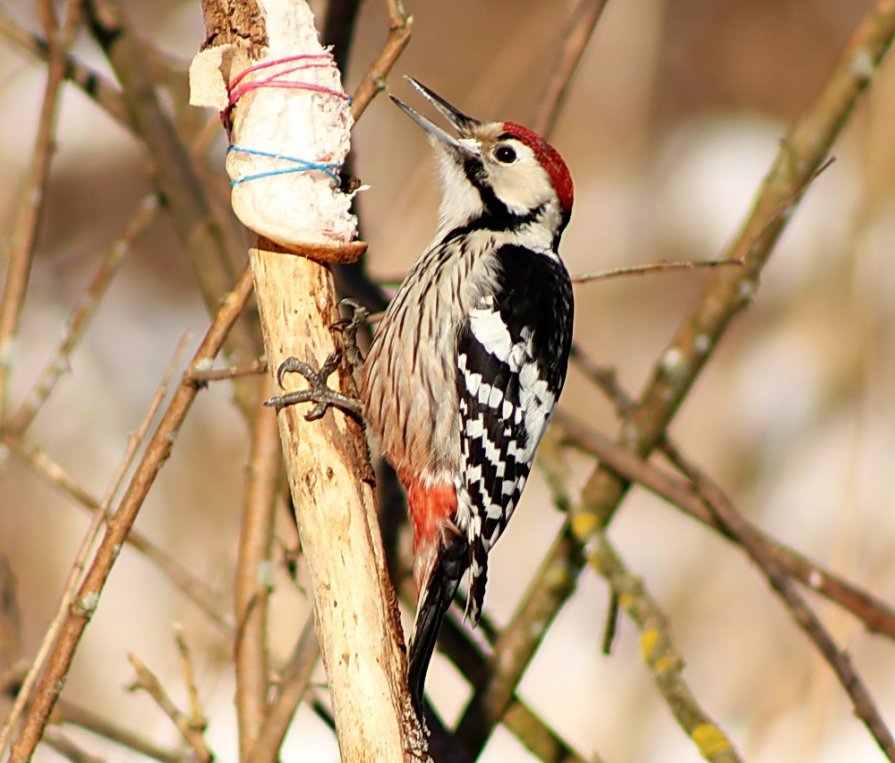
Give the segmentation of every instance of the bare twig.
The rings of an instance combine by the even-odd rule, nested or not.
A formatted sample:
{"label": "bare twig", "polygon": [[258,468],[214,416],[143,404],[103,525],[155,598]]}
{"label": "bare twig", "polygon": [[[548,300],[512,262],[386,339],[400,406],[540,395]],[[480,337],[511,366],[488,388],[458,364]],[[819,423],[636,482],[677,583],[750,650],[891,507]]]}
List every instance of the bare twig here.
{"label": "bare twig", "polygon": [[257,375],[266,373],[268,369],[266,360],[260,359],[242,366],[230,366],[229,368],[204,370],[198,369],[191,369],[188,380],[193,383],[200,384],[215,381],[229,380],[240,376]]}
{"label": "bare twig", "polygon": [[207,723],[205,716],[202,710],[197,685],[195,679],[195,672],[191,652],[182,627],[178,624],[175,628],[175,640],[181,659],[181,667],[188,695],[189,709],[188,720],[191,728],[205,730]]}
{"label": "bare twig", "polygon": [[[560,411],[556,417],[560,439],[599,458],[605,466],[627,480],[641,485],[695,519],[719,531],[731,540],[735,540],[718,521],[690,485],[645,461]],[[771,556],[784,573],[850,612],[864,624],[868,631],[895,639],[895,610],[883,600],[873,596],[835,573],[768,535],[741,516],[741,521],[747,524],[754,540],[761,543],[766,554]],[[661,448],[677,449],[671,442]]]}
{"label": "bare twig", "polygon": [[280,677],[275,696],[270,703],[265,717],[250,753],[244,760],[248,763],[264,763],[275,759],[296,710],[306,693],[313,669],[319,658],[320,653],[314,627],[313,617],[309,617],[297,641],[291,657]]}
{"label": "bare twig", "polygon": [[548,137],[553,130],[571,81],[608,0],[579,0],[568,19],[564,40],[557,57],[551,69],[551,75],[544,93],[540,99],[538,110],[532,121],[532,129]]}
{"label": "bare twig", "polygon": [[98,305],[135,241],[154,219],[159,206],[157,195],[153,194],[148,196],[138,205],[137,212],[120,238],[112,244],[101,264],[81,296],[78,304],[66,323],[66,330],[31,391],[24,399],[6,427],[6,431],[18,437],[23,434],[64,373],[70,369],[70,355],[83,335]]}
{"label": "bare twig", "polygon": [[730,266],[743,266],[743,260],[704,260],[698,261],[662,262],[620,267],[596,272],[574,275],[571,279],[573,283],[586,283],[598,280],[606,280],[620,277],[641,276],[657,272],[668,272]]}
{"label": "bare twig", "polygon": [[4,673],[11,668],[21,659],[21,621],[16,592],[16,582],[11,565],[5,556],[0,556],[0,674]]}
{"label": "bare twig", "polygon": [[[138,529],[132,529],[126,540],[127,544],[144,554],[184,595],[209,616],[210,620],[226,633],[233,633],[234,627],[230,614],[221,608],[219,595],[203,582],[193,576],[176,560],[147,538]],[[101,502],[86,491],[57,463],[38,447],[7,435],[0,435],[2,443],[31,466],[37,475],[72,498],[78,505],[91,512],[100,511]]]}
{"label": "bare twig", "polygon": [[[87,7],[91,30],[102,47],[124,88],[123,93],[134,132],[145,145],[153,159],[154,181],[165,201],[166,209],[185,248],[209,316],[217,314],[219,297],[236,281],[235,263],[243,261],[244,254],[236,249],[242,244],[228,238],[225,230],[216,222],[206,190],[194,166],[193,160],[158,98],[144,47],[128,21],[120,4],[114,0],[91,0]],[[249,362],[262,354],[257,326],[247,319],[237,323],[227,340],[226,351],[237,363]],[[251,421],[257,401],[257,385],[253,379],[236,379],[235,384],[238,404]]]}
{"label": "bare twig", "polygon": [[838,647],[829,632],[798,592],[772,554],[768,553],[763,540],[741,516],[727,496],[707,475],[675,449],[666,448],[666,452],[676,465],[692,482],[697,491],[723,528],[743,547],[765,577],[773,590],[778,594],[799,627],[809,638],[832,669],[851,700],[856,715],[865,725],[889,761],[895,761],[895,739],[886,725],[867,688],[852,664],[849,655]]}
{"label": "bare twig", "polygon": [[[237,715],[239,731],[240,760],[245,760],[254,746],[265,716],[268,691],[269,660],[267,646],[268,602],[272,579],[271,551],[276,501],[279,485],[282,460],[276,417],[271,409],[259,408],[250,449],[235,586],[235,612],[237,627],[235,646]],[[264,377],[263,397],[269,396],[271,389],[269,378]]]}
{"label": "bare twig", "polygon": [[404,10],[402,0],[389,0],[389,34],[383,47],[358,86],[352,96],[352,117],[357,121],[377,94],[385,89],[385,81],[388,74],[409,41],[413,20]]}
{"label": "bare twig", "polygon": [[30,274],[38,227],[43,211],[51,157],[53,153],[55,128],[61,88],[64,78],[68,51],[73,41],[80,18],[81,0],[68,0],[62,29],[57,28],[54,11],[49,4],[41,6],[49,47],[46,84],[37,127],[32,161],[21,196],[21,201],[12,234],[12,242],[0,304],[0,422],[5,418],[7,385],[14,360],[16,338]]}
{"label": "bare twig", "polygon": [[[79,87],[87,96],[91,98],[117,122],[127,128],[131,125],[121,93],[110,80],[98,71],[71,56],[66,55],[64,77]],[[0,9],[0,34],[31,55],[46,62],[50,59],[50,47],[47,40],[24,29],[20,26],[4,12]]]}
{"label": "bare twig", "polygon": [[183,763],[183,754],[177,751],[164,749],[133,732],[125,729],[61,697],[54,712],[54,723],[59,725],[72,724],[141,755],[165,763]]}
{"label": "bare twig", "polygon": [[76,744],[64,734],[56,730],[52,729],[47,732],[44,738],[45,743],[66,759],[74,763],[107,763],[103,758],[89,754]]}
{"label": "bare twig", "polygon": [[732,743],[724,732],[701,708],[683,677],[684,660],[673,644],[667,617],[646,590],[641,579],[629,572],[624,563],[603,533],[596,536],[590,549],[589,562],[591,567],[606,579],[618,597],[621,607],[636,624],[640,632],[640,646],[643,657],[653,674],[657,687],[680,725],[705,759],[714,763],[731,763],[741,760]]}
{"label": "bare twig", "polygon": [[128,690],[134,691],[141,689],[147,692],[161,709],[175,725],[183,738],[190,745],[200,763],[209,763],[214,760],[214,756],[208,747],[204,737],[205,725],[204,720],[197,725],[191,714],[186,714],[179,710],[167,693],[156,676],[134,654],[129,654],[128,658],[136,672],[136,678]]}
{"label": "bare twig", "polygon": [[114,496],[127,470],[131,464],[167,391],[170,380],[182,355],[186,348],[187,338],[183,337],[168,366],[139,427],[128,439],[128,445],[103,500],[99,502],[97,509],[76,553],[55,615],[47,629],[30,670],[22,685],[13,708],[0,734],[0,753],[4,749],[16,724],[30,697],[36,681],[51,655],[64,624],[69,615],[89,555],[105,521]]}
{"label": "bare twig", "polygon": [[[77,646],[91,615],[95,610],[111,569],[161,466],[169,456],[178,431],[198,391],[194,385],[182,384],[175,393],[148,445],[115,514],[108,522],[107,529],[61,630],[60,637],[36,691],[34,700],[12,752],[13,761],[25,761],[29,759],[42,734],[70,667]],[[206,362],[218,353],[230,328],[240,314],[251,292],[251,272],[246,268],[232,292],[225,297],[217,316],[208,331],[194,357],[193,364]]]}

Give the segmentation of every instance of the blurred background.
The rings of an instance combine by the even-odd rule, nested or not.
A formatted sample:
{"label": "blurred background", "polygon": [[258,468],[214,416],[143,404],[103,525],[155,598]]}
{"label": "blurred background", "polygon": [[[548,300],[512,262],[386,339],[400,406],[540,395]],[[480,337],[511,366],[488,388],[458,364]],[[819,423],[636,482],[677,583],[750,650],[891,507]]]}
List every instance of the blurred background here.
{"label": "blurred background", "polygon": [[[812,185],[766,269],[756,299],[730,329],[669,430],[679,445],[731,494],[744,514],[764,529],[888,601],[895,599],[895,265],[895,64],[889,59],[835,147],[836,162]],[[581,64],[551,140],[572,168],[577,202],[561,251],[572,274],[641,263],[717,257],[734,235],[788,128],[819,90],[870,0],[616,0],[609,3]],[[841,688],[743,554],[649,494],[635,488],[611,525],[610,536],[668,613],[695,695],[749,761],[881,761],[882,754],[857,720]],[[209,323],[175,232],[162,214],[131,251],[71,362],[72,370],[27,434],[93,495],[101,497],[181,335],[188,329],[200,337]],[[91,275],[150,187],[142,147],[80,91],[67,85],[62,98],[47,210],[35,259],[10,391],[13,407],[29,391]],[[125,656],[132,651],[157,672],[178,702],[184,702],[172,626],[181,622],[195,653],[210,744],[223,762],[236,757],[230,644],[144,558],[130,550],[120,559],[76,658],[64,695],[172,746],[178,735],[145,695],[124,693],[134,676]],[[578,590],[549,633],[520,688],[521,696],[580,752],[613,762],[686,763],[700,759],[656,692],[639,653],[637,630],[623,617],[611,656],[599,650],[609,597],[603,580],[585,570]],[[396,95],[413,97],[400,75],[411,74],[475,117],[530,122],[551,70],[571,4],[520,0],[408,2],[415,21],[412,39],[389,79]],[[224,383],[202,391],[136,527],[212,586],[229,608],[248,435]],[[356,174],[370,187],[357,197],[370,273],[378,279],[399,279],[428,243],[435,228],[439,190],[429,147],[421,133],[386,100],[379,97],[355,129]],[[88,517],[9,453],[0,466],[0,549],[15,573],[25,656],[33,654],[52,615]],[[707,270],[602,281],[577,286],[575,339],[596,363],[613,368],[629,393],[639,394],[661,352],[704,288]],[[0,230],[2,267],[34,139],[46,69],[0,37]],[[539,478],[528,489],[511,528],[492,555],[487,609],[499,625],[507,621],[561,521]],[[895,647],[824,601],[811,599],[840,645],[848,649],[889,724],[895,724]],[[126,5],[138,31],[183,70],[205,36],[198,1],[136,0]],[[346,84],[350,92],[381,47],[389,26],[384,2],[366,2],[362,9]],[[610,404],[574,368],[559,406],[612,437],[619,426]],[[273,650],[285,657],[308,610],[304,591],[277,570]],[[284,759],[338,760],[334,738],[306,706],[302,708],[284,749]],[[449,663],[436,657],[427,686],[448,723],[461,714],[469,689]],[[201,152],[208,181],[224,202],[223,135],[219,128]],[[499,730],[484,751],[483,762],[534,760],[508,733]],[[2,1],[0,9],[28,29],[38,29],[30,3]],[[109,67],[90,40],[82,38],[73,52],[101,72]],[[169,98],[181,124],[217,119],[185,105]],[[72,736],[111,762],[127,755],[73,731]],[[580,483],[594,465],[582,457],[571,464]],[[285,517],[279,518],[281,543],[294,543]],[[44,748],[37,760],[60,760]]]}

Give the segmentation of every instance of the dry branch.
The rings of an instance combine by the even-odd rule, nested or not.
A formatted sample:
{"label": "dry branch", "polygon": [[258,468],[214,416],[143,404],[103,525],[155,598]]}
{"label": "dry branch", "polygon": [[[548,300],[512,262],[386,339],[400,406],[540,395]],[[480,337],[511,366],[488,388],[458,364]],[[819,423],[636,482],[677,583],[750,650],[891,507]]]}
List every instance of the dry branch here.
{"label": "dry branch", "polygon": [[83,335],[103,296],[125,260],[134,243],[155,218],[159,207],[159,199],[152,193],[141,202],[123,234],[110,247],[90,282],[82,294],[76,307],[66,323],[65,333],[57,345],[30,393],[23,400],[15,414],[6,425],[5,432],[15,436],[22,436],[65,372],[70,369],[70,356]]}
{"label": "dry branch", "polygon": [[729,738],[699,705],[683,677],[684,659],[674,646],[666,616],[646,590],[642,580],[629,572],[623,561],[603,533],[594,538],[589,557],[590,566],[607,580],[623,609],[636,624],[640,632],[640,645],[643,658],[653,673],[657,687],[680,725],[705,759],[714,763],[734,763],[740,759]]}
{"label": "dry branch", "polygon": [[[51,712],[62,689],[77,647],[90,618],[98,605],[101,594],[119,552],[162,465],[169,456],[176,436],[198,392],[196,386],[182,384],[175,393],[155,431],[113,517],[109,521],[104,535],[70,609],[47,667],[36,689],[34,698],[12,750],[11,760],[15,763],[29,760],[43,733]],[[251,273],[246,269],[233,291],[225,296],[217,316],[205,336],[193,359],[193,365],[210,362],[217,355],[231,327],[241,313],[251,292]]]}
{"label": "dry branch", "polygon": [[569,87],[608,0],[579,0],[567,22],[563,43],[560,47],[556,60],[551,68],[551,76],[539,103],[538,110],[532,121],[532,129],[541,134],[547,136],[552,132],[563,105]]}
{"label": "dry branch", "polygon": [[385,88],[385,79],[409,41],[413,19],[405,13],[401,0],[390,0],[389,5],[389,33],[383,48],[373,62],[352,96],[352,116],[357,121],[375,96]]}
{"label": "dry branch", "polygon": [[[611,469],[627,481],[641,485],[688,515],[720,532],[730,540],[737,541],[707,506],[691,485],[638,457],[597,432],[593,431],[566,415],[557,415],[558,435],[565,442],[598,458],[606,468]],[[766,555],[770,555],[785,574],[845,609],[861,621],[869,632],[879,634],[895,640],[895,609],[886,602],[874,596],[835,573],[767,534],[741,516],[741,522],[748,528],[754,542],[760,542]],[[678,450],[673,443],[666,441],[661,448]]]}
{"label": "dry branch", "polygon": [[[333,410],[316,422],[304,421],[305,410],[297,406],[283,409],[278,417],[289,482],[298,515],[300,537],[314,595],[316,624],[333,703],[342,757],[347,761],[399,759],[411,746],[404,738],[404,724],[412,714],[407,701],[397,606],[386,569],[371,482],[372,478],[363,434],[355,421]],[[311,261],[256,249],[251,254],[267,354],[273,370],[288,356],[321,360],[335,348],[329,326],[338,317],[331,274],[327,268]],[[354,386],[347,371],[339,381],[347,391]]]}
{"label": "dry branch", "polygon": [[35,138],[35,148],[12,233],[12,241],[0,304],[0,422],[5,418],[7,384],[14,360],[16,340],[29,279],[39,224],[43,213],[50,162],[54,149],[54,138],[59,100],[65,73],[68,51],[74,40],[80,17],[81,0],[68,0],[63,27],[58,27],[52,7],[48,4],[41,7],[49,47],[46,83]]}
{"label": "dry branch", "polygon": [[266,717],[258,732],[256,741],[248,756],[244,760],[248,763],[265,763],[275,759],[298,706],[304,697],[315,665],[319,657],[319,647],[314,628],[313,617],[309,617],[298,639],[289,661],[280,676],[276,692],[267,709]]}
{"label": "dry branch", "polygon": [[215,759],[205,740],[204,733],[206,725],[204,720],[197,721],[192,712],[188,714],[183,712],[175,705],[157,677],[146,665],[133,654],[129,654],[128,658],[135,670],[136,677],[132,685],[128,687],[131,692],[140,689],[145,691],[150,695],[157,705],[174,724],[184,739],[194,751],[197,760],[201,763],[209,763]]}
{"label": "dry branch", "polygon": [[[129,119],[120,91],[104,75],[70,55],[66,55],[64,77],[79,87],[87,96],[91,98],[111,117],[122,126],[129,127]],[[47,40],[24,29],[2,11],[0,11],[0,33],[23,51],[45,62],[49,62],[51,49]]]}
{"label": "dry branch", "polygon": [[865,725],[889,761],[895,761],[895,739],[885,723],[866,686],[854,668],[848,654],[837,646],[832,636],[796,589],[761,538],[741,516],[733,504],[719,487],[681,453],[671,448],[666,448],[669,457],[693,483],[696,489],[721,526],[741,545],[759,568],[773,590],[777,593],[797,624],[809,638],[832,669],[852,702],[855,713]]}
{"label": "dry branch", "polygon": [[[234,627],[230,614],[221,608],[219,595],[206,584],[195,577],[176,560],[136,529],[132,529],[126,540],[127,544],[144,554],[172,584],[208,616],[210,621],[226,633],[233,633]],[[2,433],[0,442],[29,465],[37,475],[70,497],[80,506],[90,512],[102,511],[101,502],[86,491],[57,463],[38,447]],[[194,383],[195,372],[188,370],[183,379],[188,383]]]}
{"label": "dry branch", "polygon": [[55,614],[43,637],[41,644],[18,693],[13,707],[0,734],[0,752],[5,748],[12,731],[31,695],[35,682],[53,653],[57,639],[63,628],[81,582],[83,572],[91,551],[110,510],[115,495],[118,490],[126,472],[130,467],[168,390],[168,385],[185,350],[187,341],[186,336],[179,344],[148,407],[147,411],[137,429],[128,439],[128,445],[104,497],[97,505],[88,528],[83,537],[72,564]]}
{"label": "dry branch", "polygon": [[[134,133],[144,144],[153,161],[153,180],[165,203],[166,209],[184,246],[195,276],[203,301],[210,316],[217,314],[219,297],[235,282],[238,269],[232,263],[242,261],[242,255],[214,218],[207,191],[194,166],[192,157],[160,103],[143,46],[118,3],[113,0],[92,0],[88,7],[92,32],[103,49],[123,87],[123,94]],[[249,362],[262,354],[256,326],[250,321],[243,320],[236,325],[227,340],[226,353],[236,362]],[[234,380],[239,405],[251,422],[257,398],[256,380]]]}
{"label": "dry branch", "polygon": [[[277,424],[274,411],[259,407],[250,449],[235,586],[235,616],[237,624],[235,644],[236,698],[239,733],[240,760],[245,760],[255,743],[264,719],[268,694],[269,658],[267,643],[268,603],[272,579],[271,552],[276,502],[279,486],[281,460]],[[272,387],[265,383],[262,388],[265,397]]]}

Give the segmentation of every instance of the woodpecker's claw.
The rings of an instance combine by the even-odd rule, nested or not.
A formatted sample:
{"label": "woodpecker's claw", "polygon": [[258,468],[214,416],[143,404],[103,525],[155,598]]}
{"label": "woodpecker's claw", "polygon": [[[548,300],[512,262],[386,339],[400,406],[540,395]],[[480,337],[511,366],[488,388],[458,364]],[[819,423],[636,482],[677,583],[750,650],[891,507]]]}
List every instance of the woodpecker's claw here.
{"label": "woodpecker's claw", "polygon": [[353,370],[357,374],[363,366],[364,358],[357,344],[357,335],[362,325],[364,325],[370,313],[368,309],[352,298],[345,298],[340,301],[339,305],[345,305],[351,308],[353,312],[352,317],[339,319],[330,325],[331,330],[342,332],[345,346],[345,354]]}
{"label": "woodpecker's claw", "polygon": [[336,350],[329,354],[319,371],[315,371],[309,364],[294,357],[290,357],[284,360],[277,370],[277,382],[282,388],[284,376],[288,373],[297,372],[307,379],[310,385],[308,389],[291,392],[268,399],[264,405],[278,410],[287,406],[311,401],[316,404],[305,416],[306,420],[311,421],[321,418],[330,406],[336,407],[359,418],[363,417],[361,404],[358,399],[343,394],[327,386],[326,382],[329,377],[338,367],[342,358],[342,351]]}

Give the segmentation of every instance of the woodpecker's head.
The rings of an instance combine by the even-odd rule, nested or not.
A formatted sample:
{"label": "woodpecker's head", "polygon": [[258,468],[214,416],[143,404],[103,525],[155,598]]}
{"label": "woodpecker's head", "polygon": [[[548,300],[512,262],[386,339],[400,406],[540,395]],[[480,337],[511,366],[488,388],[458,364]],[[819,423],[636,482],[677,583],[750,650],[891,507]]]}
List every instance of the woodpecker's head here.
{"label": "woodpecker's head", "polygon": [[557,238],[569,220],[573,201],[573,184],[568,168],[559,153],[538,134],[518,124],[510,122],[482,122],[465,115],[438,95],[412,78],[407,77],[408,82],[426,98],[447,120],[457,133],[456,138],[392,95],[392,100],[412,119],[427,132],[440,160],[444,195],[441,207],[441,231],[477,223],[492,229],[513,229],[530,224],[546,226]]}

